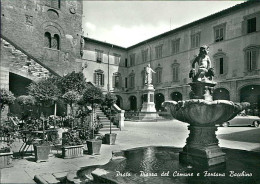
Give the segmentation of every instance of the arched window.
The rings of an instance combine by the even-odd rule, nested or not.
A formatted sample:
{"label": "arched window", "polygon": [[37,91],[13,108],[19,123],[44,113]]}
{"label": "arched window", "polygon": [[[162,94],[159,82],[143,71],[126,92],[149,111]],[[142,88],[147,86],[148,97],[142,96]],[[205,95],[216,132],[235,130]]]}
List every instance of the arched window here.
{"label": "arched window", "polygon": [[44,47],[51,48],[51,34],[49,32],[45,32],[44,37]]}
{"label": "arched window", "polygon": [[60,46],[60,40],[59,35],[55,34],[52,40],[52,48],[55,49],[60,50],[59,44]]}

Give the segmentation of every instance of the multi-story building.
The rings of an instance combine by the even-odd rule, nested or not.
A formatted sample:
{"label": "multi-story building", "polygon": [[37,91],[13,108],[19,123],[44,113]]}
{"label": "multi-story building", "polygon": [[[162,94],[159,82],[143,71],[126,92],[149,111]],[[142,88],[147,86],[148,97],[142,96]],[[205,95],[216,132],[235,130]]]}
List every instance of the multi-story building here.
{"label": "multi-story building", "polygon": [[161,102],[168,100],[174,100],[189,99],[190,88],[188,74],[191,68],[191,63],[197,54],[201,45],[207,44],[210,48],[210,57],[216,73],[214,80],[218,82],[213,95],[214,99],[228,99],[236,102],[243,101],[248,101],[259,108],[260,102],[260,3],[255,1],[249,1],[230,8],[146,40],[127,48],[122,47],[88,38],[82,39],[82,16],[83,12],[82,1],[40,0],[9,0],[1,1],[1,76],[0,81],[1,87],[9,88],[17,96],[26,94],[26,87],[31,81],[52,74],[61,76],[72,71],[82,71],[88,81],[102,88],[104,92],[109,91],[114,92],[118,97],[118,105],[122,108],[128,110],[137,110],[141,108],[144,82],[144,68],[149,62],[155,71],[153,82],[155,89],[155,101],[157,110],[161,109]]}
{"label": "multi-story building", "polygon": [[[260,105],[260,58],[259,54],[260,48],[260,2],[249,1],[232,7],[170,31],[154,37],[132,46],[128,48],[124,48],[85,37],[85,44],[83,58],[82,62],[85,67],[83,71],[87,80],[99,86],[102,86],[104,90],[110,90],[117,94],[118,98],[118,103],[123,109],[130,110],[137,110],[141,108],[142,102],[142,91],[144,83],[144,67],[149,63],[156,72],[154,75],[153,84],[155,88],[155,100],[157,111],[161,108],[161,103],[165,100],[176,100],[189,99],[190,88],[188,74],[191,68],[191,64],[199,51],[199,47],[205,44],[210,47],[210,56],[215,72],[214,80],[218,83],[213,94],[213,99],[224,99],[231,100],[235,102],[244,101],[250,102],[254,107],[259,109]],[[109,65],[108,62],[108,54],[109,56]]]}

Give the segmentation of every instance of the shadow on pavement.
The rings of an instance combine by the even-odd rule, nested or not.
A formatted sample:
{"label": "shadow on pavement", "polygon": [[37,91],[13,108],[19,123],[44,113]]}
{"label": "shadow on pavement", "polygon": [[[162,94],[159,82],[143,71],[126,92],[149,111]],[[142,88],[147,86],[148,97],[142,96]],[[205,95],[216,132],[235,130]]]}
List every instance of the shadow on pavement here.
{"label": "shadow on pavement", "polygon": [[219,139],[223,139],[227,140],[236,141],[246,142],[255,143],[260,143],[260,129],[258,128],[254,128],[256,129],[249,130],[238,132],[226,134],[220,134],[217,136]]}

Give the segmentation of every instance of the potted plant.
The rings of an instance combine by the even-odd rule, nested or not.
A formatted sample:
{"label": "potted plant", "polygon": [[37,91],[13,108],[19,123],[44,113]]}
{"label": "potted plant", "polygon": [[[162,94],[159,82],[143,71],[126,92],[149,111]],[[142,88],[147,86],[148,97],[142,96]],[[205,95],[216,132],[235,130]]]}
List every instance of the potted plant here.
{"label": "potted plant", "polygon": [[66,159],[67,158],[74,158],[83,156],[84,146],[82,141],[79,137],[79,132],[76,131],[71,129],[70,131],[66,132],[65,131],[62,135],[63,138],[62,139],[62,158]]}
{"label": "potted plant", "polygon": [[105,96],[105,102],[108,107],[108,114],[110,121],[110,132],[106,134],[105,135],[105,139],[107,144],[114,145],[115,143],[117,134],[113,133],[112,132],[112,127],[111,129],[112,124],[111,113],[111,108],[114,103],[116,103],[117,97],[112,93],[107,93]]}
{"label": "potted plant", "polygon": [[[12,154],[10,143],[11,145],[11,134],[8,130],[8,132],[5,131],[6,128],[4,126],[3,127],[1,122],[2,116],[2,112],[4,109],[6,105],[10,105],[14,103],[15,99],[15,98],[12,92],[6,89],[1,88],[0,91],[0,99],[1,97],[0,104],[0,131],[1,129],[0,134],[3,134],[0,136],[3,136],[7,138],[9,140],[6,142],[0,142],[0,168],[4,168],[13,166],[12,165],[11,162],[12,162],[12,158],[13,152]],[[8,129],[9,131],[9,128]]]}
{"label": "potted plant", "polygon": [[95,117],[96,113],[95,112],[96,106],[102,102],[103,100],[103,95],[101,89],[94,86],[90,86],[86,88],[86,89],[83,93],[83,98],[86,103],[90,103],[91,104],[92,112],[91,123],[90,128],[91,134],[92,139],[87,140],[87,145],[89,154],[93,155],[98,154],[100,154],[100,150],[102,142],[102,140],[97,139],[96,140],[94,135],[95,127]]}
{"label": "potted plant", "polygon": [[[77,91],[71,90],[67,92],[61,97],[64,99],[65,103],[67,103],[70,107],[71,113],[70,113],[72,117],[74,117],[73,104],[77,102],[78,100],[79,102],[80,97],[79,93]],[[72,128],[73,130],[73,121],[71,126]]]}
{"label": "potted plant", "polygon": [[49,156],[51,147],[49,142],[46,140],[45,131],[45,118],[42,113],[40,118],[41,119],[39,119],[42,124],[42,136],[40,141],[40,139],[36,142],[33,144],[35,156],[35,160],[37,163],[40,162],[44,161],[48,161]]}

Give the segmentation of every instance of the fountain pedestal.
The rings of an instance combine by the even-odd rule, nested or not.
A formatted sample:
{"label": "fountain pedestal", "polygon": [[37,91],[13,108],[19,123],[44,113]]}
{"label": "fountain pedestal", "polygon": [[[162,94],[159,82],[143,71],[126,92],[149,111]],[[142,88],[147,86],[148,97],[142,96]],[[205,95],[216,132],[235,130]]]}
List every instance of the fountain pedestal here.
{"label": "fountain pedestal", "polygon": [[143,121],[147,121],[156,120],[159,116],[157,112],[156,112],[154,100],[154,92],[155,90],[152,84],[148,84],[150,85],[146,85],[143,90],[144,100],[141,111],[139,114],[139,119]]}
{"label": "fountain pedestal", "polygon": [[181,163],[183,163],[191,165],[196,166],[203,169],[218,165],[218,166],[225,167],[225,154],[218,145],[218,140],[216,136],[217,127],[213,126],[204,127],[196,126],[189,126],[188,128],[190,131],[189,137],[187,139],[185,147],[184,147],[182,152],[180,152],[179,159]]}

